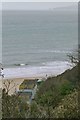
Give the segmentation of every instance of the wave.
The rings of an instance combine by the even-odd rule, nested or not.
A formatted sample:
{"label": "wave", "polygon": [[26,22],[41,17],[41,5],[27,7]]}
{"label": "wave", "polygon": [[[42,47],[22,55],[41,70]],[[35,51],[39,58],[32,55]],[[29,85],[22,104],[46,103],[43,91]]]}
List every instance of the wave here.
{"label": "wave", "polygon": [[41,50],[36,52],[39,52],[46,53],[44,52],[49,53],[47,52],[52,53],[72,53],[72,51],[68,50]]}
{"label": "wave", "polygon": [[55,61],[53,62],[49,62],[45,63],[40,66],[41,65],[37,66],[22,66],[24,67],[19,66],[16,68],[17,67],[13,68],[4,68],[4,71],[3,71],[5,78],[4,76],[5,79],[8,78],[6,79],[11,78],[16,78],[29,77],[27,78],[31,77],[29,78],[34,77],[45,77],[47,73],[48,76],[55,76],[64,72],[65,70],[70,69],[74,66],[73,65],[67,61]]}
{"label": "wave", "polygon": [[35,50],[37,49],[33,49],[27,52],[23,51],[22,52],[18,51],[15,53],[16,52],[10,53],[5,51],[4,54],[6,56],[18,55],[25,54],[31,54],[44,53],[72,53],[72,50],[45,50],[43,49],[44,50],[40,49]]}
{"label": "wave", "polygon": [[20,63],[22,64],[12,64],[15,66],[27,66],[29,64]]}

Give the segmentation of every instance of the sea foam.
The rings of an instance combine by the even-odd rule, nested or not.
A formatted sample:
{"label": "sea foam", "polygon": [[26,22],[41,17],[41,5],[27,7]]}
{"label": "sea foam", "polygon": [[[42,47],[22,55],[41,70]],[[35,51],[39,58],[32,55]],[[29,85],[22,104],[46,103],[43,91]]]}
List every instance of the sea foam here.
{"label": "sea foam", "polygon": [[27,78],[31,77],[29,78],[34,77],[36,77],[34,78],[39,77],[46,77],[46,73],[48,77],[49,76],[55,76],[64,72],[65,70],[70,69],[74,66],[75,65],[73,65],[67,61],[56,61],[52,62],[48,62],[44,63],[40,66],[25,66],[21,67],[9,68],[4,68],[3,72],[4,74],[4,79],[17,78],[29,77]]}

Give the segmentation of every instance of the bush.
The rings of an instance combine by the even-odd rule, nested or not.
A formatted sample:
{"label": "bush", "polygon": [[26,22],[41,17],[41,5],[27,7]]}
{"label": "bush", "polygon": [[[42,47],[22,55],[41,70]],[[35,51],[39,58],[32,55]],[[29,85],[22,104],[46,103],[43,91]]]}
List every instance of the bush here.
{"label": "bush", "polygon": [[74,89],[74,87],[72,83],[68,81],[67,82],[62,84],[60,88],[60,91],[61,95],[66,95],[71,93]]}

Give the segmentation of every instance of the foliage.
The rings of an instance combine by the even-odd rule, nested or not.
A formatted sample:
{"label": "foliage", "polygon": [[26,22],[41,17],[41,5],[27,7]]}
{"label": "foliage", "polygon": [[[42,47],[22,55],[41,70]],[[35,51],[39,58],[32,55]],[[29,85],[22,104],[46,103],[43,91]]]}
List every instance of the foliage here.
{"label": "foliage", "polygon": [[65,83],[64,82],[60,88],[60,91],[61,95],[66,95],[71,93],[74,89],[74,87],[72,83],[68,81]]}
{"label": "foliage", "polygon": [[33,89],[35,85],[37,80],[36,79],[34,80],[27,80],[25,79],[21,85],[19,87],[20,91],[22,89]]}
{"label": "foliage", "polygon": [[76,89],[75,91],[68,95],[66,95],[64,99],[63,98],[57,107],[55,107],[55,109],[53,111],[53,117],[56,118],[76,118],[80,117],[79,115],[78,102],[78,92]]}
{"label": "foliage", "polygon": [[25,113],[26,115],[29,108],[27,104],[28,103],[23,103],[22,99],[18,96],[17,95],[13,95],[9,96],[6,92],[4,88],[3,90],[2,93],[2,117],[5,118],[16,118],[14,117],[19,118],[21,118],[19,117],[25,118]]}
{"label": "foliage", "polygon": [[30,107],[30,118],[41,118],[42,117],[42,113],[40,105],[39,107],[38,104],[36,102],[32,102],[31,106]]}
{"label": "foliage", "polygon": [[[2,94],[2,102],[3,118],[8,118],[6,117],[13,118],[16,116],[16,118],[50,118],[69,118],[80,117],[79,115],[78,104],[78,90],[79,90],[77,85],[78,81],[78,66],[75,66],[73,69],[65,71],[65,72],[60,75],[56,76],[57,77],[52,77],[48,78],[45,82],[43,82],[39,85],[37,93],[34,100],[29,106],[26,102],[27,97],[24,101],[23,98],[25,98],[21,96],[16,94],[17,95],[13,95],[9,96],[7,91],[6,93],[5,89],[3,89]],[[28,85],[30,85],[29,83]]]}

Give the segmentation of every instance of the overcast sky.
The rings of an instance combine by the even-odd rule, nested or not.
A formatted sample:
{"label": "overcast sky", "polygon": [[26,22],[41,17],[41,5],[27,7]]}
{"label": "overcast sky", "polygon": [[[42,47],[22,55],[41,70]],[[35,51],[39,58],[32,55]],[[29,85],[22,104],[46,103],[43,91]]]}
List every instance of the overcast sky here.
{"label": "overcast sky", "polygon": [[79,2],[80,0],[0,0],[3,2]]}
{"label": "overcast sky", "polygon": [[48,10],[59,7],[64,7],[73,6],[73,8],[76,4],[77,6],[77,3],[69,2],[3,2],[2,5],[2,9],[5,10]]}

